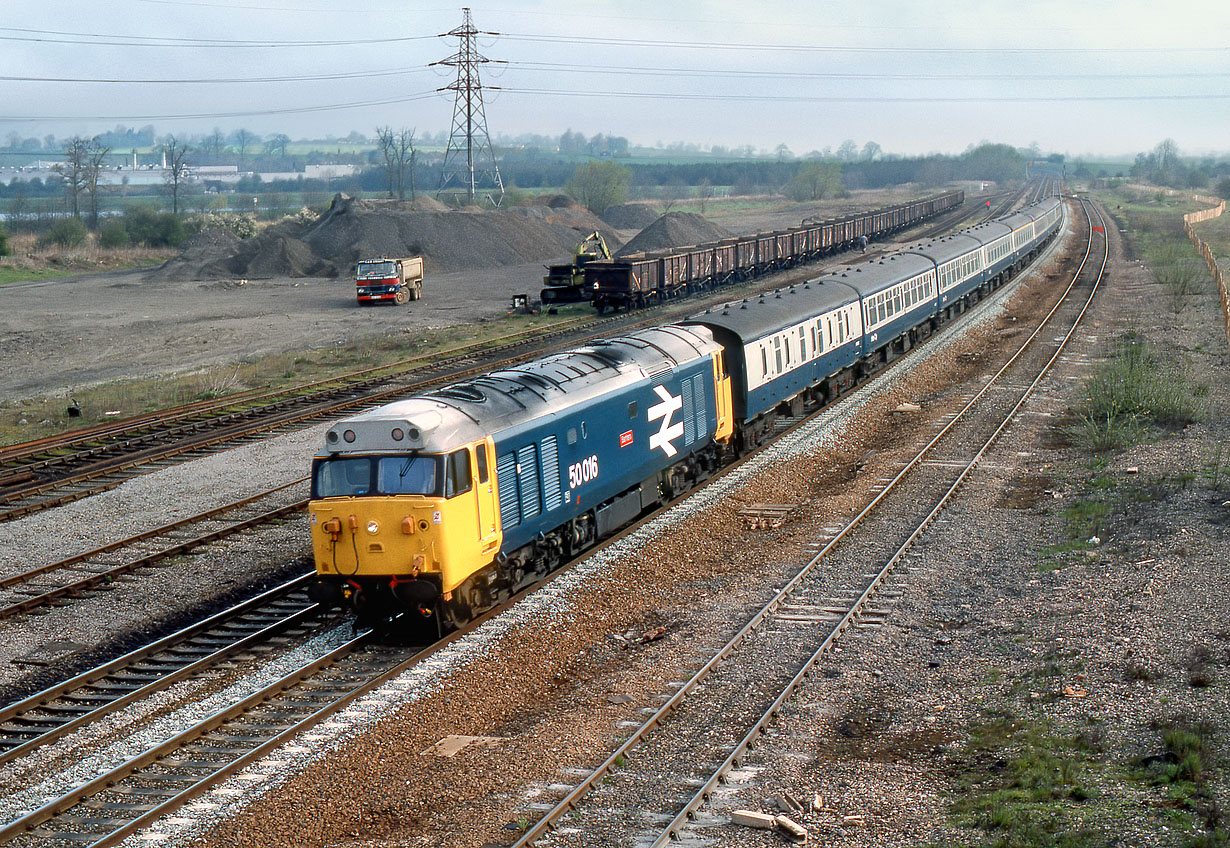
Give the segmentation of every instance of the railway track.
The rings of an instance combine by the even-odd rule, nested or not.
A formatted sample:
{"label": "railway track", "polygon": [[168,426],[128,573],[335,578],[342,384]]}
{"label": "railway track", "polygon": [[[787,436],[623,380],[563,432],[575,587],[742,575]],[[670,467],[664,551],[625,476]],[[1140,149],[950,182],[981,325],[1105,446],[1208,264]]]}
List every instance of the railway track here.
{"label": "railway track", "polygon": [[1106,261],[1104,238],[1095,257],[1092,214],[1089,208],[1090,248],[1065,293],[1016,354],[976,392],[971,391],[960,410],[947,417],[892,478],[884,480],[872,501],[849,521],[825,531],[814,543],[815,554],[726,644],[682,682],[598,767],[569,789],[514,843],[514,847],[618,844],[663,846],[675,841],[704,840],[704,828],[728,819],[703,812],[722,781],[741,765],[753,745],[821,661],[837,662],[831,650],[850,628],[873,625],[891,615],[895,599],[908,587],[910,549],[944,513],[945,509],[1060,356],[1096,293]]}
{"label": "railway track", "polygon": [[[288,741],[341,712],[517,601],[525,592],[477,619],[467,628],[427,646],[378,644],[369,630],[338,638],[347,629],[306,599],[306,586],[313,574],[307,574],[242,605],[0,710],[0,762],[9,774],[33,787],[16,800],[29,808],[0,827],[0,843],[24,846],[114,845],[159,818],[199,798],[210,789]],[[129,744],[116,743],[95,755],[82,778],[42,780],[45,758],[75,761],[82,755],[74,739],[105,734],[117,714],[174,696],[175,687],[195,684],[195,691],[177,697],[174,713],[163,723],[155,720],[170,709],[164,705],[153,706],[154,732],[140,731]],[[256,665],[267,680],[236,694],[239,683],[222,690],[209,680],[226,670]],[[101,769],[94,762],[110,759]]]}
{"label": "railway track", "polygon": [[253,392],[191,404],[0,449],[0,522],[12,520],[114,488],[130,478],[169,465],[334,418],[357,409],[564,348],[612,331],[628,330],[674,318],[751,291],[771,289],[814,274],[815,268],[798,266],[771,277],[724,287],[714,292],[622,315],[585,316],[563,322],[549,331],[528,330],[455,348],[440,355],[415,357],[385,366],[277,391]]}
{"label": "railway track", "polygon": [[7,764],[109,715],[235,656],[241,651],[266,648],[273,639],[285,640],[297,638],[322,613],[319,607],[307,599],[306,588],[313,574],[308,572],[295,579],[204,620],[0,709],[0,765]]}
{"label": "railway track", "polygon": [[[65,844],[114,844],[147,823],[184,804],[277,745],[328,717],[424,657],[414,649],[372,648],[363,634],[300,666],[237,703],[230,704],[166,740],[132,755],[114,769],[44,802],[0,829],[0,841],[24,845]],[[74,679],[88,688],[27,698],[17,713],[0,712],[0,721],[15,722],[17,727],[43,722],[50,736],[15,734],[11,744],[0,743],[0,762],[20,759],[24,754],[80,730],[88,723],[81,717],[98,711],[97,719],[152,695],[150,675],[169,678],[172,684],[262,644],[254,637],[242,646],[217,648],[209,644],[169,649],[177,664],[169,672],[158,668],[171,660],[154,660],[154,672],[120,672],[120,683],[88,687],[102,679],[91,671]],[[65,721],[46,719],[55,714],[76,716]],[[289,625],[263,625],[256,629],[264,635],[272,627]],[[101,691],[102,703],[92,696],[95,690]],[[778,426],[788,427],[797,421],[785,420]]]}
{"label": "railway track", "polygon": [[204,546],[300,514],[309,500],[296,494],[306,484],[306,477],[209,510],[203,513],[165,524],[93,549],[0,578],[0,619],[18,616],[49,605],[64,603],[94,591],[113,588],[117,581],[145,570],[157,567],[176,557],[183,556]]}

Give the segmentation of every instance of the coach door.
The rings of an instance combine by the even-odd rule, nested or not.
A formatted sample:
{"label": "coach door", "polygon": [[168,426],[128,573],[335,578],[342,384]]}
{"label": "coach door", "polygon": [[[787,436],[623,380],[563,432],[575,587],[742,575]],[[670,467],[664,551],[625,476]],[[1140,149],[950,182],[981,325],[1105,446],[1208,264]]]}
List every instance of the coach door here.
{"label": "coach door", "polygon": [[479,536],[483,551],[487,551],[489,545],[498,547],[500,536],[497,519],[498,511],[496,487],[494,476],[494,447],[490,438],[473,446],[475,454],[475,476],[478,505]]}

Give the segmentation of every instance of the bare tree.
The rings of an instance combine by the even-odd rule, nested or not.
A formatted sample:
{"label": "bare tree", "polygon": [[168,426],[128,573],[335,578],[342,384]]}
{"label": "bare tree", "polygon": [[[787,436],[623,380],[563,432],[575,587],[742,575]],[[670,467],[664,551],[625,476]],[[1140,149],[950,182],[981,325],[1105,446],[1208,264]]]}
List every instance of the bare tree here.
{"label": "bare tree", "polygon": [[179,196],[190,174],[190,167],[187,162],[187,158],[191,150],[190,146],[178,142],[174,135],[170,135],[162,147],[166,162],[166,173],[165,178],[167,190],[173,201],[173,214],[178,215],[179,209]]}
{"label": "bare tree", "polygon": [[406,190],[408,185],[411,201],[415,196],[414,168],[417,152],[414,146],[415,129],[403,129],[395,131],[390,127],[376,127],[379,148],[384,159],[389,185],[389,197],[396,196],[399,201],[406,200]]}
{"label": "bare tree", "polygon": [[291,139],[285,134],[276,134],[268,139],[265,146],[266,154],[271,155],[277,154],[282,157],[286,156],[287,147],[290,143]]}
{"label": "bare tree", "polygon": [[688,197],[689,188],[682,178],[677,176],[669,179],[661,188],[660,201],[661,214],[665,215],[669,213],[684,200]]}
{"label": "bare tree", "polygon": [[221,157],[225,148],[225,137],[220,128],[215,127],[212,133],[206,137],[204,144],[205,153],[216,161]]}
{"label": "bare tree", "polygon": [[64,180],[66,194],[69,198],[72,213],[75,218],[80,218],[80,195],[86,188],[86,173],[90,141],[75,135],[65,143],[65,160],[54,167]]}
{"label": "bare tree", "polygon": [[707,177],[702,177],[697,186],[696,193],[699,206],[699,211],[702,215],[705,213],[707,204],[710,199],[714,197],[715,191],[711,180]]}
{"label": "bare tree", "polygon": [[98,225],[100,182],[106,159],[111,150],[110,146],[104,145],[97,136],[90,141],[86,151],[86,159],[84,164],[85,190],[88,194],[90,205],[90,227],[97,230]]}
{"label": "bare tree", "polygon": [[244,170],[244,164],[247,150],[252,146],[259,141],[259,137],[244,128],[241,128],[233,133],[231,137],[239,155],[238,170]]}
{"label": "bare tree", "polygon": [[1164,171],[1172,167],[1176,164],[1178,157],[1178,147],[1174,139],[1166,138],[1154,148],[1154,153],[1157,159],[1157,167],[1159,171]]}

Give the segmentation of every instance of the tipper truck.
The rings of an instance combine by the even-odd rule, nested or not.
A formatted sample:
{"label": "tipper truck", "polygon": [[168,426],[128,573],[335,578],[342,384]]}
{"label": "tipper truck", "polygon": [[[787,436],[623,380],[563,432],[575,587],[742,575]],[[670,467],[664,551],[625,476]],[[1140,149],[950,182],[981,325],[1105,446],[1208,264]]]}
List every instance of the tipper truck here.
{"label": "tipper truck", "polygon": [[421,298],[424,266],[423,257],[396,258],[383,257],[361,261],[357,263],[355,278],[357,300],[360,305],[384,302],[403,304]]}

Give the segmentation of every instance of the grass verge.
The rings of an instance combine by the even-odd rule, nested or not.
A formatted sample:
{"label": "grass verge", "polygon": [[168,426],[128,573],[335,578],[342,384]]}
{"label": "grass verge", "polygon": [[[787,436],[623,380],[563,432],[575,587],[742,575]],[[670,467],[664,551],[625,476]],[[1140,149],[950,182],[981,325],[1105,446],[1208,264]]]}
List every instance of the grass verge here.
{"label": "grass verge", "polygon": [[46,397],[0,402],[0,444],[13,444],[138,414],[247,391],[284,389],[420,356],[443,356],[457,347],[473,343],[497,343],[500,337],[528,329],[546,329],[555,324],[572,320],[582,313],[581,307],[563,307],[556,316],[511,314],[498,320],[403,336],[373,336],[344,345],[300,350],[242,360],[230,365],[212,367],[188,374],[117,381],[74,390],[73,397],[80,415],[69,415],[69,397]]}

